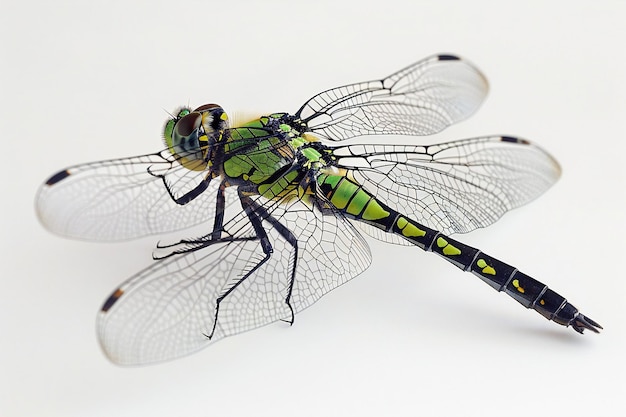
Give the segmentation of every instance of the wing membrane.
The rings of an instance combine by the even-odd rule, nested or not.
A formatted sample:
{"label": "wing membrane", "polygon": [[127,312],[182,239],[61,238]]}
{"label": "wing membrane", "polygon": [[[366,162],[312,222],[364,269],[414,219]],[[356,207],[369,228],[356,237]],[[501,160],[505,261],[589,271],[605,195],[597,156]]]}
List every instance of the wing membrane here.
{"label": "wing membrane", "polygon": [[436,133],[468,117],[480,106],[488,91],[488,84],[484,76],[471,63],[456,56],[448,55],[435,55],[420,61],[384,79],[353,84],[328,90],[315,96],[305,103],[296,114],[307,123],[311,131],[330,140],[344,140],[355,136],[384,134],[427,135]]}
{"label": "wing membrane", "polygon": [[[352,145],[335,148],[334,154],[338,157],[339,165],[351,170],[354,176],[364,187],[391,207],[430,227],[447,234],[463,233],[492,224],[507,211],[531,201],[550,187],[560,177],[560,166],[550,155],[537,146],[525,140],[511,137],[494,136],[468,139],[428,146],[370,145]],[[387,236],[365,228],[366,232],[379,239],[388,240]]]}
{"label": "wing membrane", "polygon": [[[212,181],[202,194],[184,206],[175,203],[159,175],[164,176],[172,191],[179,196],[191,190],[203,180],[207,172],[186,170],[166,151],[154,154],[88,163],[71,167],[52,176],[40,189],[36,198],[36,208],[39,218],[46,228],[60,235],[87,240],[110,241],[130,239],[153,234],[168,232],[195,225],[213,218],[215,211],[215,192],[220,184],[218,180]],[[233,200],[233,195],[227,195],[227,204]]]}
{"label": "wing membrane", "polygon": [[[155,263],[128,280],[109,299],[98,316],[98,331],[101,344],[106,353],[114,362],[129,365],[163,361],[190,354],[222,338],[250,330],[283,319],[290,320],[291,312],[285,302],[288,291],[293,262],[296,262],[296,274],[291,301],[294,312],[298,312],[312,304],[324,294],[342,284],[367,268],[371,259],[368,247],[362,237],[343,216],[324,216],[317,210],[295,200],[282,205],[257,196],[256,201],[262,204],[270,214],[288,228],[297,238],[297,252],[266,220],[264,222],[273,250],[270,260],[259,267],[255,267],[264,256],[259,240],[244,240],[255,235],[252,226],[243,211],[226,224],[222,239],[199,249],[177,254]],[[234,289],[221,303],[213,337],[208,339],[214,324],[216,300],[251,270],[251,275]],[[225,237],[242,239],[238,241],[227,241]],[[189,249],[194,245],[182,244]]]}

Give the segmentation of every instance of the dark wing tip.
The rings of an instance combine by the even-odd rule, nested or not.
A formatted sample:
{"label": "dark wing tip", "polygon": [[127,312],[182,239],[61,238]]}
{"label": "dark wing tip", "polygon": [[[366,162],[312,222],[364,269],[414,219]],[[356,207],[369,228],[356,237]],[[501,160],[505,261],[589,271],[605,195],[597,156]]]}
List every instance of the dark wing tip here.
{"label": "dark wing tip", "polygon": [[49,186],[51,186],[61,181],[71,175],[69,171],[66,169],[55,174],[48,179],[45,184]]}
{"label": "dark wing tip", "polygon": [[461,60],[461,58],[455,55],[447,54],[440,54],[442,55],[438,55],[438,60],[442,61]]}
{"label": "dark wing tip", "polygon": [[505,142],[516,143],[525,145],[529,145],[532,143],[526,139],[520,138],[509,136],[501,136],[501,141]]}
{"label": "dark wing tip", "polygon": [[123,289],[117,288],[110,297],[106,300],[101,309],[102,312],[106,313],[119,299],[124,293]]}
{"label": "dark wing tip", "polygon": [[570,323],[575,331],[579,333],[583,334],[585,329],[598,333],[600,329],[604,328],[599,324],[593,320],[587,317],[580,313],[578,313]]}

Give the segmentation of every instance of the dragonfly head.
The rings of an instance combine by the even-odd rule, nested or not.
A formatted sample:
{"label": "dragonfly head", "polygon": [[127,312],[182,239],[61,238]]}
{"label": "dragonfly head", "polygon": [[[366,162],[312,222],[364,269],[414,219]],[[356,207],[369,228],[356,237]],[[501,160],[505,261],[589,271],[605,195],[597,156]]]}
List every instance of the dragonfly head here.
{"label": "dragonfly head", "polygon": [[221,107],[215,104],[206,104],[195,109],[183,108],[179,110],[175,118],[168,120],[164,128],[164,136],[165,142],[171,154],[176,157],[179,163],[189,170],[200,171],[205,170],[210,161],[211,149],[214,144],[222,140],[223,135],[228,126],[228,117]]}

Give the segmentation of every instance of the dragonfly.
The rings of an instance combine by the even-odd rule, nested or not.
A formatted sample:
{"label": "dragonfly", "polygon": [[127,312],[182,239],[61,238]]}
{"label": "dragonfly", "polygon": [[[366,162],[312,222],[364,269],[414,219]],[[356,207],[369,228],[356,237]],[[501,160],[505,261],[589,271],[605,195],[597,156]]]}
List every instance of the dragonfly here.
{"label": "dragonfly", "polygon": [[213,104],[178,109],[164,125],[164,150],[146,155],[74,165],[51,176],[39,189],[35,207],[42,224],[54,234],[85,240],[119,241],[195,228],[197,236],[157,244],[151,264],[116,288],[98,311],[97,332],[103,351],[113,362],[128,366],[169,360],[191,354],[223,338],[279,321],[293,323],[295,314],[312,305],[325,294],[365,271],[373,259],[363,234],[393,244],[410,245],[434,253],[552,321],[581,333],[585,330],[596,332],[603,328],[546,285],[502,261],[449,237],[491,225],[506,212],[538,197],[558,179],[561,167],[551,155],[526,139],[513,136],[492,135],[429,145],[372,144],[363,137],[392,135],[413,136],[432,135],[472,115],[482,103],[489,89],[485,76],[471,63],[457,55],[437,54],[421,60],[385,78],[333,88],[313,96],[294,113],[278,113],[232,121],[221,106]]}

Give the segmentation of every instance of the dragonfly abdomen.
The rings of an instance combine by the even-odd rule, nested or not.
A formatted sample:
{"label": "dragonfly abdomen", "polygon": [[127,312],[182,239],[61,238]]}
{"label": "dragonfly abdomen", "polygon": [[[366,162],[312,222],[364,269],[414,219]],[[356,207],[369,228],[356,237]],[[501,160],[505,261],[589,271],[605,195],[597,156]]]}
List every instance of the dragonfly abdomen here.
{"label": "dragonfly abdomen", "polygon": [[318,186],[329,202],[336,208],[351,218],[369,223],[386,231],[390,231],[391,223],[384,221],[390,217],[390,209],[385,205],[381,203],[373,196],[366,191],[357,183],[344,175],[340,175],[320,174],[317,179]]}
{"label": "dragonfly abdomen", "polygon": [[436,230],[427,227],[399,213],[378,200],[353,180],[345,176],[321,174],[318,180],[321,190],[332,204],[350,218],[368,223],[386,231],[400,236],[426,251],[434,252],[464,271],[471,272],[499,292],[504,292],[527,308],[531,308],[546,318],[564,326],[571,326],[580,333],[586,328],[595,332],[600,326],[592,320],[579,313],[577,309],[564,298],[539,281],[523,273],[516,268],[486,254],[480,250],[456,241]]}
{"label": "dragonfly abdomen", "polygon": [[[525,274],[514,267],[486,254],[482,251],[452,239],[438,232],[428,250],[438,254],[465,271],[469,271],[498,291],[506,293],[525,307],[536,311],[547,319],[564,326],[572,326],[577,332],[582,333],[585,328],[598,333],[597,328],[602,328],[599,324],[579,313],[578,309],[570,303],[564,297],[552,290],[545,284]],[[417,227],[425,227],[418,224]]]}

